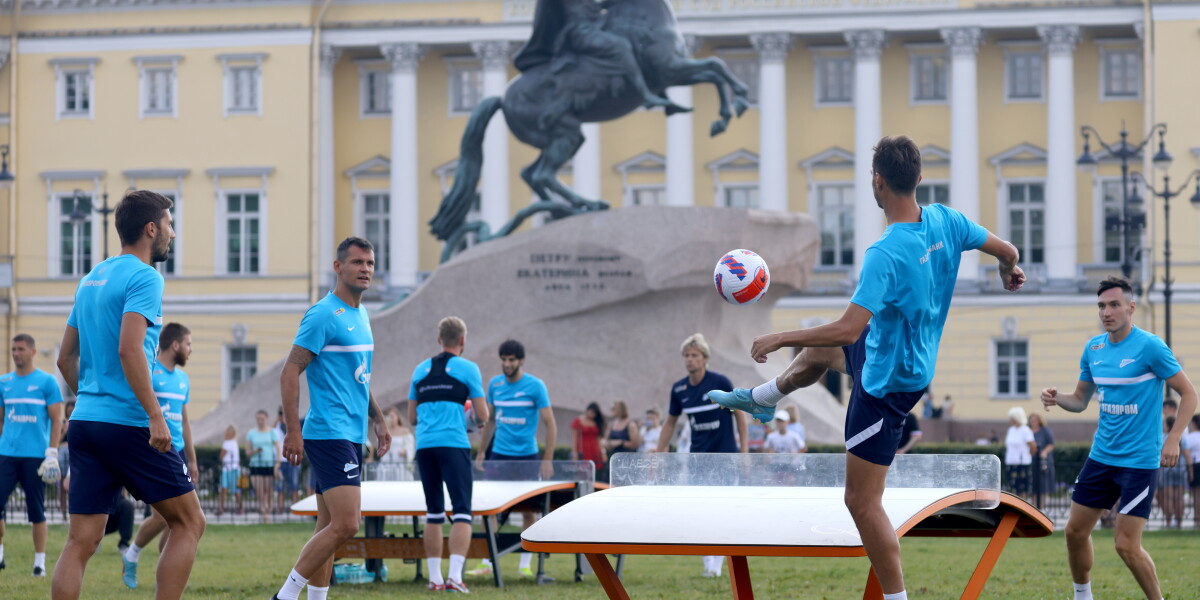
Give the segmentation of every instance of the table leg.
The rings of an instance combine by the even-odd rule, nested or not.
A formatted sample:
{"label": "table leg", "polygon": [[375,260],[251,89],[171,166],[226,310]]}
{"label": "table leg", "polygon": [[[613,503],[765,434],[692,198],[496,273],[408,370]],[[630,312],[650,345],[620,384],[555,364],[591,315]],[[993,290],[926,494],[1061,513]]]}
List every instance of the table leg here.
{"label": "table leg", "polygon": [[734,600],[753,600],[754,596],[751,584],[751,579],[749,574],[747,557],[743,556],[732,556],[727,557],[733,595]]}
{"label": "table leg", "polygon": [[[369,516],[364,519],[364,538],[382,538],[384,530],[384,517],[378,516]],[[367,571],[374,573],[374,581],[382,581],[382,570],[383,560],[378,558],[367,558],[364,567]]]}
{"label": "table leg", "polygon": [[605,555],[601,554],[586,554],[587,559],[605,591],[611,600],[629,600],[629,596]]}
{"label": "table leg", "polygon": [[998,560],[1003,549],[1011,535],[1019,519],[1019,514],[1013,510],[1005,513],[996,529],[985,550],[961,597],[964,600],[973,600],[978,598],[982,592],[989,576]]}
{"label": "table leg", "polygon": [[495,534],[495,529],[492,525],[492,519],[486,516],[482,519],[484,525],[488,547],[488,550],[492,566],[494,582],[497,588],[504,588],[503,584],[499,562],[499,551],[497,545]]}
{"label": "table leg", "polygon": [[[419,558],[416,562],[416,572],[413,581],[418,583],[424,581],[423,568],[424,560]],[[412,516],[413,536],[416,539],[423,539],[423,533],[419,529],[419,517]]]}
{"label": "table leg", "polygon": [[872,566],[869,571],[867,582],[863,597],[864,600],[882,600],[883,596],[883,592],[881,584]]}

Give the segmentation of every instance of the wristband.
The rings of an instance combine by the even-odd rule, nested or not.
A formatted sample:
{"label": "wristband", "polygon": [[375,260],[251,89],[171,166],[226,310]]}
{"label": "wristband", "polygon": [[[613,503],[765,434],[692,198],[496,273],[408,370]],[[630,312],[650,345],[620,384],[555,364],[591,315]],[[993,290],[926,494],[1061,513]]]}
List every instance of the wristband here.
{"label": "wristband", "polygon": [[47,447],[45,451],[45,458],[53,458],[58,459],[58,448],[54,447]]}

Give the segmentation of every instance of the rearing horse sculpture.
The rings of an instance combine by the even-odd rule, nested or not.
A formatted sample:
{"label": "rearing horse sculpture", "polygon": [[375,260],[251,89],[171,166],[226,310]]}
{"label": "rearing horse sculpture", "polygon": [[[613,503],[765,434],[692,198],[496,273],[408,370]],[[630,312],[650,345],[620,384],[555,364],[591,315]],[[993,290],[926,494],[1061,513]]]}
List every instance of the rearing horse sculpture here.
{"label": "rearing horse sculpture", "polygon": [[[740,117],[747,107],[747,87],[733,76],[720,58],[693,59],[681,35],[669,0],[538,0],[532,35],[513,60],[520,73],[509,85],[503,98],[487,97],[474,109],[463,136],[455,181],[430,224],[433,235],[444,242],[443,262],[464,247],[466,234],[474,233],[477,241],[508,235],[526,219],[539,212],[548,212],[553,219],[608,208],[607,202],[582,198],[557,179],[557,171],[573,157],[584,141],[581,124],[618,119],[642,106],[664,108],[667,115],[692,109],[675,105],[663,96],[666,87],[710,83],[716,88],[720,103],[719,118],[710,125],[712,136],[722,133],[735,113]],[[482,147],[486,126],[498,110],[502,110],[509,129],[522,142],[542,150],[536,161],[522,170],[520,175],[539,198],[494,234],[484,222],[465,220],[476,198],[483,158]]]}

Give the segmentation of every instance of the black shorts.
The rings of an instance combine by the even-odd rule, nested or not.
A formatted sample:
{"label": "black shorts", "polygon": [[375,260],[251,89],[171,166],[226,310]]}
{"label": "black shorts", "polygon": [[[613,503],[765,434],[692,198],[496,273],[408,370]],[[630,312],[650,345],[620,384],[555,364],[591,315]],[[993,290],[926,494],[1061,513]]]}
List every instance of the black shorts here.
{"label": "black shorts", "polygon": [[338,486],[350,486],[361,487],[362,473],[362,445],[346,440],[304,440],[304,449],[309,459],[315,482],[314,487],[315,493],[319,494]]}
{"label": "black shorts", "polygon": [[867,461],[889,467],[894,459],[901,438],[906,417],[926,391],[888,393],[881,398],[875,397],[863,389],[861,380],[863,368],[866,361],[866,339],[870,329],[868,325],[854,344],[842,348],[845,358],[847,371],[854,379],[845,421],[845,435],[847,451]]}
{"label": "black shorts", "polygon": [[[1192,470],[1192,480],[1189,487],[1196,488],[1200,488],[1200,463],[1193,463],[1190,467]],[[1200,451],[1198,448],[1197,451]]]}
{"label": "black shorts", "polygon": [[1076,480],[1072,499],[1075,503],[1092,508],[1109,509],[1116,503],[1118,513],[1144,518],[1148,518],[1156,488],[1157,469],[1140,469],[1116,467],[1098,462],[1088,458]]}
{"label": "black shorts", "polygon": [[32,524],[45,522],[44,507],[45,484],[41,479],[37,472],[45,458],[0,456],[0,522],[6,518],[6,501],[19,483],[25,493],[27,520]]}
{"label": "black shorts", "polygon": [[472,523],[471,507],[473,484],[472,466],[469,448],[434,447],[418,449],[415,458],[421,479],[427,508],[426,523],[436,524],[445,523],[445,494],[448,493],[451,501],[453,522]]}
{"label": "black shorts", "polygon": [[194,485],[187,473],[187,466],[176,451],[160,452],[149,445],[150,429],[102,422],[73,420],[68,430],[72,478],[69,493],[69,511],[73,514],[111,514],[122,487],[126,488],[135,498],[150,504],[177,497],[194,491]]}
{"label": "black shorts", "polygon": [[526,455],[509,455],[490,452],[488,456],[489,461],[497,461],[502,464],[490,463],[485,465],[485,476],[487,480],[504,481],[535,481],[540,480],[541,454],[537,453]]}
{"label": "black shorts", "polygon": [[259,476],[272,477],[273,479],[274,473],[274,467],[266,467],[250,466],[250,476]]}

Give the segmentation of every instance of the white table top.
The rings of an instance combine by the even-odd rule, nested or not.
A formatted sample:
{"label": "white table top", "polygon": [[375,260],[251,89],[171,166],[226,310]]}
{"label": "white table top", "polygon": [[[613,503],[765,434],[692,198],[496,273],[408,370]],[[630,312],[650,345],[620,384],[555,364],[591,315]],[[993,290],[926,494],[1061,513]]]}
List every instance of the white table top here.
{"label": "white table top", "polygon": [[[367,481],[362,484],[361,510],[364,516],[409,515],[423,515],[427,513],[421,481]],[[472,512],[476,514],[493,514],[504,510],[523,499],[558,489],[573,489],[576,484],[570,481],[474,481],[472,495]],[[296,514],[316,515],[317,511],[316,495],[311,495],[292,505],[290,510]],[[445,507],[448,512],[452,507],[449,495],[445,493]]]}

